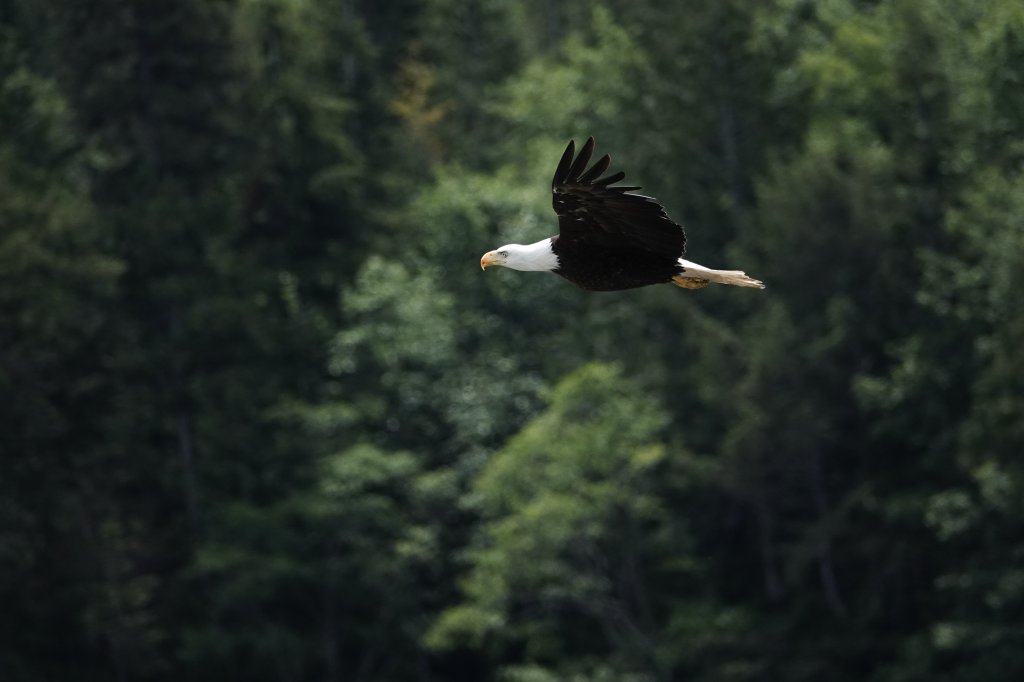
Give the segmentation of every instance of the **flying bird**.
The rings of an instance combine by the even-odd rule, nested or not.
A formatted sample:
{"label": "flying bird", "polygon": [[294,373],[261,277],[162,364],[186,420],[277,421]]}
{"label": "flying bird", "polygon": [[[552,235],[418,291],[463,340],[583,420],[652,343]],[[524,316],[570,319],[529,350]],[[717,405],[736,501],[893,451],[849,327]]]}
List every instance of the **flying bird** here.
{"label": "flying bird", "polygon": [[481,257],[481,267],[502,266],[521,271],[551,271],[579,287],[592,291],[613,291],[666,283],[690,289],[703,288],[711,282],[764,289],[764,284],[737,270],[715,270],[684,259],[686,238],[683,227],[669,218],[663,206],[651,197],[634,193],[640,186],[613,186],[625,178],[622,171],[602,177],[610,165],[610,156],[606,154],[587,169],[595,147],[594,137],[589,137],[577,156],[574,141],[570,141],[556,169],[552,183],[552,204],[559,221],[559,234],[528,245],[508,244],[486,253]]}

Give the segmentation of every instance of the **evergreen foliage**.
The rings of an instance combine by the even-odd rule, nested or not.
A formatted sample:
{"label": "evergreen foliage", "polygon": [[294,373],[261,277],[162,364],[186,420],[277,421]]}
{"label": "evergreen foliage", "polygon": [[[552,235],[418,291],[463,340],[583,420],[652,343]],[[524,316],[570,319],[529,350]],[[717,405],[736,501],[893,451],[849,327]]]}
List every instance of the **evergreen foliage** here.
{"label": "evergreen foliage", "polygon": [[[176,680],[813,681],[1006,680],[1024,675],[1024,217],[1024,8],[1012,0],[732,1],[272,0],[0,2],[0,676],[5,680]],[[766,282],[766,291],[657,287],[598,296],[547,275],[476,269],[479,254],[501,243],[534,241],[555,231],[548,184],[565,141],[590,136],[687,227],[694,261],[742,268]]]}

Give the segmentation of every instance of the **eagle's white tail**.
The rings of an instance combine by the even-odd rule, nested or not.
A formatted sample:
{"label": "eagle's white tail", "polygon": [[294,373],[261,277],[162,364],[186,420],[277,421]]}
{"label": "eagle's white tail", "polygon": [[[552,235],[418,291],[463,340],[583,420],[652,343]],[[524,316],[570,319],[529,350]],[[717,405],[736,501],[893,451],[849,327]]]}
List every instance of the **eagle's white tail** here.
{"label": "eagle's white tail", "polygon": [[760,281],[747,276],[743,271],[733,270],[716,270],[708,268],[684,259],[679,259],[680,265],[684,268],[684,272],[672,278],[673,283],[684,288],[701,288],[709,282],[713,282],[738,286],[764,289],[765,285]]}

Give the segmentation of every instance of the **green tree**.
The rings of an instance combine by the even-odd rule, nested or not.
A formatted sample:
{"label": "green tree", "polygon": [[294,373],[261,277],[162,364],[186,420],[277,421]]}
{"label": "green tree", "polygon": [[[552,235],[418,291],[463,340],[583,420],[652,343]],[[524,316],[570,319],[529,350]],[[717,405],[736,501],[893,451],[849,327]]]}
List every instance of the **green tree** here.
{"label": "green tree", "polygon": [[978,175],[978,186],[965,192],[963,207],[951,212],[948,229],[959,248],[946,254],[930,256],[919,301],[945,332],[941,340],[927,335],[914,336],[905,346],[901,364],[883,381],[866,385],[866,394],[878,408],[911,412],[915,403],[934,399],[936,381],[945,386],[963,381],[965,388],[941,393],[950,404],[941,406],[948,422],[931,436],[955,464],[945,485],[931,490],[923,518],[940,543],[945,556],[934,582],[939,604],[935,620],[915,644],[929,654],[916,664],[923,673],[943,679],[1002,679],[1024,668],[1017,625],[1019,609],[1024,597],[1017,562],[1020,552],[1022,470],[1016,456],[1024,442],[1021,369],[1024,358],[1017,342],[1024,314],[1018,294],[1024,251],[1019,222],[1024,194],[1019,169],[1004,174],[991,167]]}
{"label": "green tree", "polygon": [[430,528],[418,524],[438,493],[417,482],[418,462],[409,453],[385,452],[365,443],[323,457],[316,489],[298,489],[294,495],[264,506],[242,503],[227,506],[191,570],[211,595],[208,624],[188,630],[183,642],[182,660],[195,677],[214,680],[238,674],[248,679],[351,679],[412,678],[424,664],[416,653],[415,641],[425,622],[416,584],[421,572],[434,558],[435,548]]}
{"label": "green tree", "polygon": [[[550,405],[494,456],[473,483],[469,499],[482,518],[477,539],[466,552],[470,570],[463,583],[463,602],[445,611],[426,640],[432,647],[480,646],[499,659],[514,662],[507,672],[512,680],[543,674],[544,667],[563,673],[599,674],[601,670],[635,674],[637,679],[669,679],[673,665],[685,656],[677,645],[688,632],[680,612],[705,606],[700,592],[678,587],[697,584],[702,576],[701,561],[687,552],[690,542],[685,524],[671,519],[658,492],[657,476],[665,467],[666,448],[660,441],[668,420],[660,405],[613,366],[591,363],[566,376],[552,391]],[[675,585],[670,601],[660,588]],[[682,647],[691,654],[700,644]]]}
{"label": "green tree", "polygon": [[0,144],[0,339],[0,391],[4,396],[0,417],[4,473],[0,478],[0,597],[5,602],[0,659],[9,679],[34,679],[71,674],[61,654],[65,645],[79,654],[76,668],[90,675],[100,657],[83,650],[89,623],[67,616],[104,601],[100,580],[71,560],[78,557],[97,568],[103,550],[83,535],[89,514],[102,502],[94,501],[88,479],[91,463],[79,440],[103,418],[106,384],[101,356],[109,331],[108,309],[122,264],[106,248],[106,242],[89,199],[85,150],[74,129],[68,107],[54,81],[37,71],[27,34],[19,23],[7,21],[6,7],[0,15],[0,125],[6,132]]}
{"label": "green tree", "polygon": [[[91,150],[88,191],[106,243],[125,266],[107,310],[109,320],[103,353],[104,412],[77,440],[92,468],[82,482],[93,508],[82,519],[98,548],[81,567],[94,596],[74,615],[85,623],[88,636],[111,652],[106,663],[121,676],[157,675],[175,667],[192,633],[210,623],[208,583],[188,570],[196,551],[231,524],[238,505],[273,506],[297,487],[316,485],[318,451],[300,441],[297,421],[282,418],[282,405],[315,395],[325,360],[324,298],[336,283],[323,280],[324,250],[306,246],[325,230],[327,204],[349,200],[338,185],[355,153],[344,142],[342,102],[315,87],[327,81],[325,49],[333,26],[316,23],[298,37],[295,18],[317,19],[305,4],[203,2],[161,7],[115,0],[96,0],[67,13],[54,5],[46,34],[54,68],[76,124]],[[310,282],[293,275],[309,264]],[[295,166],[285,163],[285,152],[300,156]],[[274,63],[273,54],[289,58],[289,67]]]}

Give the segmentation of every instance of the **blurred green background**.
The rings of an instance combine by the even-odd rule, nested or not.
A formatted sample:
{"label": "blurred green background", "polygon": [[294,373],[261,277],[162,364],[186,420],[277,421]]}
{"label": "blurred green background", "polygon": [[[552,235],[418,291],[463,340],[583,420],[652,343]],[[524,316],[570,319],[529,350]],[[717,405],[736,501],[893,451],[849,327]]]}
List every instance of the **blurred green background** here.
{"label": "blurred green background", "polygon": [[[0,0],[0,661],[2,680],[242,680],[580,682],[1010,680],[1024,674],[1024,5],[1017,0],[683,0],[174,0]],[[693,261],[744,270],[767,283],[765,292],[719,287],[693,292],[666,286],[609,294],[587,294],[551,275],[479,270],[479,255],[508,241],[534,242],[556,231],[548,184],[567,139],[589,136],[688,229]]]}

